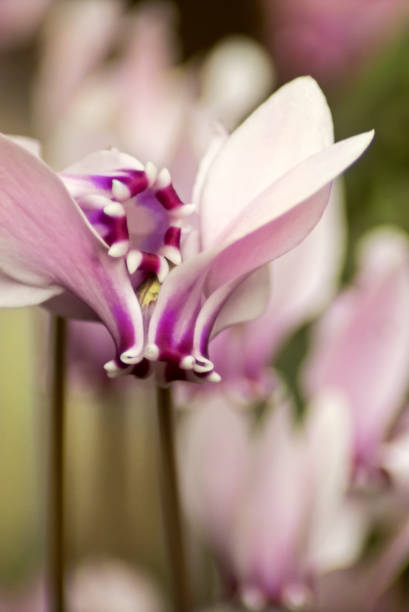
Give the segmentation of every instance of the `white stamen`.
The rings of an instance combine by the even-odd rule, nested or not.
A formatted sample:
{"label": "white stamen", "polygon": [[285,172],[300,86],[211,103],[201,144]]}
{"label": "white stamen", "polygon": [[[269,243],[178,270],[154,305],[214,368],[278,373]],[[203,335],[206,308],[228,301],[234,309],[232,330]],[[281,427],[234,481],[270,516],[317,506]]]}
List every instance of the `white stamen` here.
{"label": "white stamen", "polygon": [[179,265],[182,261],[181,254],[179,249],[171,245],[163,245],[159,250],[159,254],[167,258],[169,261],[175,265]]}
{"label": "white stamen", "polygon": [[222,380],[221,375],[214,371],[212,371],[206,378],[207,381],[213,383],[218,383]]}
{"label": "white stamen", "polygon": [[170,217],[173,218],[185,217],[191,215],[196,209],[196,205],[192,203],[190,204],[186,204],[174,209],[170,210],[169,213]]}
{"label": "white stamen", "polygon": [[118,367],[117,362],[116,364],[115,360],[112,360],[104,364],[104,368],[107,374],[108,378],[117,378],[126,374],[132,369],[131,367],[123,368]]}
{"label": "white stamen", "polygon": [[202,373],[208,372],[212,370],[214,368],[214,364],[209,360],[203,357],[200,357],[199,361],[201,362],[196,361],[193,368],[195,372]]}
{"label": "white stamen", "polygon": [[139,350],[138,353],[136,347],[132,347],[124,351],[120,356],[120,360],[124,363],[131,365],[132,364],[133,365],[139,363],[143,358],[143,354],[142,356]]}
{"label": "white stamen", "polygon": [[105,363],[104,366],[103,366],[107,373],[114,372],[115,372],[119,369],[114,359],[110,361]]}
{"label": "white stamen", "polygon": [[167,168],[163,168],[159,173],[159,174],[156,181],[156,189],[161,189],[165,188],[169,186],[171,182],[171,178],[169,170]]}
{"label": "white stamen", "polygon": [[115,199],[121,202],[128,201],[131,197],[131,192],[126,184],[117,179],[113,179],[112,184],[112,193]]}
{"label": "white stamen", "polygon": [[126,214],[124,209],[122,205],[118,202],[111,202],[105,206],[103,210],[105,214],[111,217],[122,217]]}
{"label": "white stamen", "polygon": [[156,167],[153,163],[153,162],[149,161],[145,166],[145,173],[148,180],[148,187],[151,187],[156,179],[158,171]]}
{"label": "white stamen", "polygon": [[192,370],[194,366],[195,362],[195,358],[191,355],[186,355],[186,356],[182,358],[178,366],[182,369],[188,370]]}
{"label": "white stamen", "polygon": [[160,260],[159,269],[157,273],[157,277],[160,283],[162,284],[169,272],[169,265],[167,261],[164,257],[160,257]]}
{"label": "white stamen", "polygon": [[92,207],[96,209],[103,209],[110,205],[112,202],[110,199],[103,195],[99,194],[89,194],[91,195],[82,196],[81,195],[79,199],[83,205],[87,205]]}
{"label": "white stamen", "polygon": [[127,240],[123,240],[115,243],[109,248],[108,253],[111,257],[115,257],[116,258],[124,256],[127,252],[129,247],[129,243]]}
{"label": "white stamen", "polygon": [[119,167],[136,170],[139,171],[143,171],[144,168],[142,163],[138,160],[132,156],[125,153],[121,152],[115,147],[110,147],[110,151],[117,154],[120,158],[118,161]]}
{"label": "white stamen", "polygon": [[152,361],[157,361],[160,353],[159,348],[156,344],[151,343],[146,345],[144,353],[145,358],[146,358]]}
{"label": "white stamen", "polygon": [[133,274],[138,268],[142,262],[143,258],[143,256],[141,252],[137,250],[132,250],[128,253],[126,261],[129,274]]}

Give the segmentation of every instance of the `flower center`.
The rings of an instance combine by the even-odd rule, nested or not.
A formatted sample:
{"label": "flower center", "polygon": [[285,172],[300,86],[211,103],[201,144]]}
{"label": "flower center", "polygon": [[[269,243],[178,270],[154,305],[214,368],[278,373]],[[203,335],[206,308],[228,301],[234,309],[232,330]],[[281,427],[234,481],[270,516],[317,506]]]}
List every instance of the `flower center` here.
{"label": "flower center", "polygon": [[[184,217],[193,213],[194,205],[183,203],[174,189],[168,169],[163,169],[158,173],[154,165],[150,162],[144,166],[136,160],[113,151],[101,154],[126,160],[126,166],[120,168],[111,166],[102,172],[70,172],[62,174],[61,178],[112,257],[124,259],[134,289],[143,312],[146,327],[148,327],[153,305],[157,301],[161,287],[171,267],[179,265],[183,259],[180,251]],[[154,344],[147,344],[139,360],[131,355],[128,360],[118,358],[107,364],[105,369],[111,377],[130,372],[143,378],[151,371],[151,363],[160,359],[177,370],[194,369],[198,377],[212,371],[210,363],[201,364],[189,354],[182,360],[161,350]],[[95,159],[95,168],[99,167]],[[179,377],[181,373],[171,375]]]}

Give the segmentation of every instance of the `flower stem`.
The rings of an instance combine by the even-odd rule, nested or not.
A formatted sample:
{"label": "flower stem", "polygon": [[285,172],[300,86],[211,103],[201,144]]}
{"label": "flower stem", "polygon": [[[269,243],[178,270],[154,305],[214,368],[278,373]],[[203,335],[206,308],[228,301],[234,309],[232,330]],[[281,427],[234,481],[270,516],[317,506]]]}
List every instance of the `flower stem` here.
{"label": "flower stem", "polygon": [[64,573],[65,557],[64,542],[64,453],[65,397],[66,379],[65,375],[66,355],[66,339],[67,333],[65,320],[59,317],[54,317],[52,321],[53,365],[50,394],[51,399],[50,406],[49,472],[49,551],[48,560],[50,603],[50,612],[65,612]]}
{"label": "flower stem", "polygon": [[173,415],[171,395],[168,388],[158,388],[157,397],[157,406],[159,430],[160,452],[160,475],[161,489],[168,553],[171,569],[174,608],[174,612],[187,612],[191,611],[186,562],[184,551],[182,520],[180,507],[175,450]]}

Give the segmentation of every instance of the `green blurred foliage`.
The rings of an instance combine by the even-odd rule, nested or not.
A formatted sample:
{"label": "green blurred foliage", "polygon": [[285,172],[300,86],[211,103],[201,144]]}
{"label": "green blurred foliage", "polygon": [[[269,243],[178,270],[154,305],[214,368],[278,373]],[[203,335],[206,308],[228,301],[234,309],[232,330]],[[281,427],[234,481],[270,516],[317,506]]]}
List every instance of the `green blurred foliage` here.
{"label": "green blurred foliage", "polygon": [[349,278],[353,265],[353,256],[356,243],[365,231],[376,225],[385,223],[398,225],[409,232],[409,36],[409,32],[405,32],[387,48],[376,57],[364,73],[342,92],[334,92],[331,97],[331,107],[333,111],[337,135],[340,138],[368,129],[375,129],[375,140],[370,150],[345,177],[349,235],[349,246],[346,265],[346,274]]}

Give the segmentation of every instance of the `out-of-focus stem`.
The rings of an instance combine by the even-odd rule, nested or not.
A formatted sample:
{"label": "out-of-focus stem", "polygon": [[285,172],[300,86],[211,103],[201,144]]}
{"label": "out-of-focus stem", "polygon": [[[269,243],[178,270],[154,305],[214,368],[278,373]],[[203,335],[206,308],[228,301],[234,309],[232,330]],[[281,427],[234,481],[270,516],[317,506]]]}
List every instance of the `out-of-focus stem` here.
{"label": "out-of-focus stem", "polygon": [[64,529],[64,463],[65,447],[64,438],[65,416],[66,362],[66,342],[67,332],[65,320],[59,317],[54,317],[52,321],[52,351],[53,365],[50,394],[50,433],[48,466],[49,464],[49,494],[48,535],[49,541],[48,564],[49,592],[50,612],[66,612],[64,586],[65,552]]}
{"label": "out-of-focus stem", "polygon": [[175,449],[172,402],[169,389],[158,388],[157,395],[157,404],[160,450],[160,477],[164,519],[169,561],[171,569],[171,576],[172,580],[174,612],[190,612],[190,597],[187,573],[187,567],[184,549],[182,521],[180,506]]}

